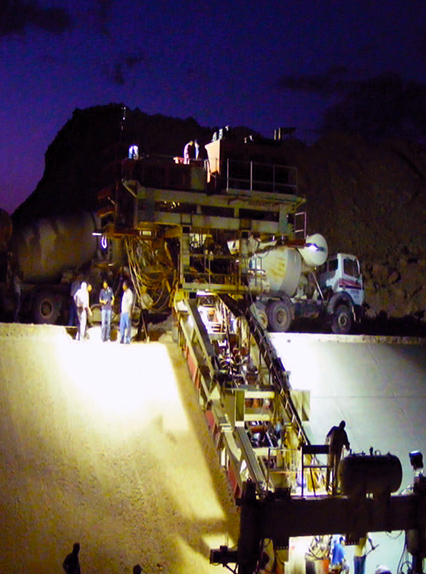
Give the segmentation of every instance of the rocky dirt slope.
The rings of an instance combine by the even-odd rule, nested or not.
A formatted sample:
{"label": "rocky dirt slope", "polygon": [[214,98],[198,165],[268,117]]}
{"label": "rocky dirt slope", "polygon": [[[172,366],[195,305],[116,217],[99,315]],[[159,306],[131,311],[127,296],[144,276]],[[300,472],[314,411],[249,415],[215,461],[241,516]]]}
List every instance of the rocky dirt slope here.
{"label": "rocky dirt slope", "polygon": [[185,574],[189,572],[217,574],[218,567],[209,565],[209,547],[236,543],[238,528],[237,512],[226,483],[180,349],[167,337],[160,342],[126,345],[102,343],[93,336],[89,342],[80,343],[73,340],[62,327],[0,324],[0,467],[0,508],[2,532],[0,539],[0,573],[33,572],[56,574],[62,571],[62,562],[77,540],[81,545],[80,560],[83,573],[129,574],[138,562],[148,574],[162,573]]}

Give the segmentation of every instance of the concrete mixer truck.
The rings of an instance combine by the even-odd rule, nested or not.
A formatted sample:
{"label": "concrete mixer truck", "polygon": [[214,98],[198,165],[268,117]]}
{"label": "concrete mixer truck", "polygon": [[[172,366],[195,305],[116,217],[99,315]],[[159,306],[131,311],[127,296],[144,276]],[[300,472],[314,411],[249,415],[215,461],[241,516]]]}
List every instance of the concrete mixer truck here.
{"label": "concrete mixer truck", "polygon": [[14,278],[19,277],[21,319],[34,322],[54,324],[59,320],[66,321],[70,300],[70,284],[78,273],[82,279],[91,280],[96,286],[101,283],[101,274],[105,275],[112,260],[112,244],[96,234],[97,226],[96,216],[88,212],[75,213],[71,215],[42,218],[13,229],[11,219],[4,210],[0,210],[0,320],[12,319],[17,296],[14,291]]}
{"label": "concrete mixer truck", "polygon": [[270,330],[276,332],[287,332],[294,320],[304,318],[320,319],[325,327],[336,334],[346,334],[350,332],[355,322],[360,321],[362,317],[364,298],[363,280],[358,259],[353,255],[340,253],[328,259],[328,247],[325,238],[319,234],[307,236],[303,245],[299,246],[278,245],[274,243],[260,244],[256,246],[249,261],[249,288],[255,297],[255,311],[259,320]]}

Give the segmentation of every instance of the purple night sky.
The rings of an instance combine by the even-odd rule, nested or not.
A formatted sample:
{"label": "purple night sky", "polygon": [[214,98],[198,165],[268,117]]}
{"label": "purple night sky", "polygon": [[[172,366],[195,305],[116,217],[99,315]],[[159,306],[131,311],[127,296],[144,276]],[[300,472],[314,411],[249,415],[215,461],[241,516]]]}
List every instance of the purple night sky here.
{"label": "purple night sky", "polygon": [[112,0],[88,0],[84,2],[57,0],[0,0],[0,61],[1,71],[0,206],[10,213],[33,192],[43,173],[45,152],[59,130],[70,119],[74,109],[111,103],[121,103],[149,114],[161,114],[179,118],[192,117],[203,126],[244,125],[272,137],[274,129],[281,126],[297,126],[296,135],[308,142],[315,139],[315,130],[325,109],[337,101],[346,87],[387,72],[394,72],[405,78],[424,82],[426,63],[426,3],[422,0],[247,0],[243,3],[226,1],[171,2],[167,0],[116,2]]}

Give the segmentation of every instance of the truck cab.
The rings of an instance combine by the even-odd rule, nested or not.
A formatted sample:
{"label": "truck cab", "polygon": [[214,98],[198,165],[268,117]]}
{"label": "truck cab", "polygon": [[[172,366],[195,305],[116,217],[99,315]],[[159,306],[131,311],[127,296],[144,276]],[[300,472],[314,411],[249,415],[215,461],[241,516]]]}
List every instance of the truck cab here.
{"label": "truck cab", "polygon": [[350,295],[355,305],[362,306],[364,302],[364,295],[363,278],[361,273],[359,260],[356,256],[352,255],[340,253],[329,258],[320,269],[318,279],[320,287],[324,292],[331,291],[334,293],[345,292]]}
{"label": "truck cab", "polygon": [[357,322],[361,320],[363,311],[364,297],[364,290],[363,279],[358,258],[353,255],[340,253],[331,257],[319,268],[318,277],[318,282],[321,290],[325,298],[328,302],[327,307],[327,313],[330,318],[332,331],[335,333],[344,334],[350,331],[353,322]]}

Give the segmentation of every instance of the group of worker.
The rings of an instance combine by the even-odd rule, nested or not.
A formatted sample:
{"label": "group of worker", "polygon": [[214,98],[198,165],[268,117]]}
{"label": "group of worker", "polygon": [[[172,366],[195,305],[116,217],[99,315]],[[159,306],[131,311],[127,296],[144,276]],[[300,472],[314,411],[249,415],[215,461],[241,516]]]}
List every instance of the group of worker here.
{"label": "group of worker", "polygon": [[[72,552],[67,555],[63,562],[63,570],[68,574],[81,574],[81,570],[79,560],[80,543],[74,543]],[[133,574],[142,574],[143,572],[142,568],[138,563],[132,569]]]}
{"label": "group of worker", "polygon": [[[71,286],[70,326],[74,324],[74,316],[76,316],[78,325],[77,340],[84,341],[87,337],[87,324],[88,318],[92,316],[92,311],[90,307],[90,293],[92,290],[92,285],[85,281],[80,283],[76,280]],[[134,302],[134,295],[127,280],[124,280],[122,284],[122,291],[121,308],[119,330],[119,342],[125,344],[129,344],[131,340],[131,319]],[[101,338],[103,342],[107,342],[111,340],[111,328],[112,312],[114,301],[114,293],[107,280],[104,280],[99,296],[99,302],[101,306]]]}
{"label": "group of worker", "polygon": [[[338,540],[335,540],[331,550],[330,573],[342,574],[348,574],[350,569],[346,554],[344,537],[340,536]],[[360,538],[354,548],[354,574],[365,574],[366,557],[369,553],[377,548],[373,543],[372,539],[368,533],[365,536]],[[391,574],[391,573],[388,567],[383,565],[378,565],[375,570],[375,574]],[[367,542],[371,546],[367,550]]]}

